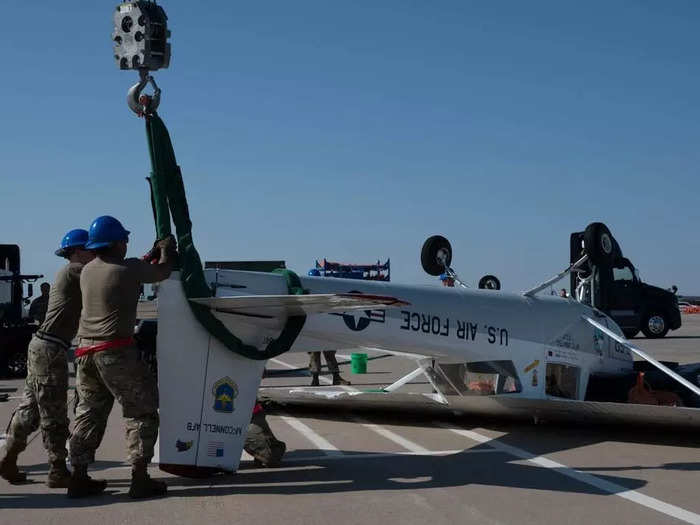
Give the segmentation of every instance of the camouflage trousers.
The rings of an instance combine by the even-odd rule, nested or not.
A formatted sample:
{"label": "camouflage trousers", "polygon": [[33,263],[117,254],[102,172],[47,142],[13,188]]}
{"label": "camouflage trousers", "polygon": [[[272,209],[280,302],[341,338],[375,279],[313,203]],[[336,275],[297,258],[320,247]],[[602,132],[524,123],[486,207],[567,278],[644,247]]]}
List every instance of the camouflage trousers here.
{"label": "camouflage trousers", "polygon": [[286,450],[286,444],[275,437],[266,420],[265,414],[262,410],[253,414],[248,430],[244,444],[244,450],[252,456],[264,466],[269,467],[278,466]]}
{"label": "camouflage trousers", "polygon": [[[339,366],[335,356],[336,352],[337,351],[332,350],[328,351],[323,351],[323,355],[326,361],[330,373],[339,373]],[[310,359],[309,364],[309,369],[311,373],[318,374],[321,372],[321,352],[309,352]]]}
{"label": "camouflage trousers", "polygon": [[28,348],[28,372],[21,402],[12,415],[7,430],[6,450],[19,453],[26,448],[28,437],[40,427],[44,444],[51,462],[64,461],[67,455],[66,442],[69,435],[69,421],[67,415],[68,368],[66,351],[61,345],[33,337]]}
{"label": "camouflage trousers", "polygon": [[[77,407],[73,433],[70,440],[71,463],[75,466],[88,464],[94,462],[95,452],[102,441],[107,423],[115,398],[121,404],[126,427],[126,437],[129,462],[133,464],[142,461],[149,462],[152,458],[158,433],[159,419],[157,410],[158,406],[158,390],[156,382],[141,359],[139,349],[135,345],[105,350],[100,352],[79,357],[76,360],[78,370],[76,382],[76,389],[79,401]],[[80,346],[89,346],[98,342],[81,340]]]}

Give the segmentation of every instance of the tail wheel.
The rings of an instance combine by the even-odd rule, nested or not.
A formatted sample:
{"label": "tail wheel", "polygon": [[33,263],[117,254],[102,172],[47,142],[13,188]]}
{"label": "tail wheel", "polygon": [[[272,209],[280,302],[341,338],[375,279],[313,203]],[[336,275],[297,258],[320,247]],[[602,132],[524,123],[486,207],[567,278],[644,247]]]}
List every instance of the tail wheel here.
{"label": "tail wheel", "polygon": [[500,281],[496,276],[492,275],[486,275],[481,278],[478,284],[478,288],[480,289],[497,290],[501,290],[501,285]]}
{"label": "tail wheel", "polygon": [[452,256],[452,250],[449,241],[444,237],[437,235],[430,237],[424,242],[421,253],[421,263],[424,271],[430,275],[437,276],[444,273],[446,267],[451,266]]}
{"label": "tail wheel", "polygon": [[589,224],[584,233],[584,248],[590,259],[596,265],[611,265],[617,257],[616,251],[620,251],[619,246],[613,237],[610,231],[605,224],[597,222]]}
{"label": "tail wheel", "polygon": [[665,336],[669,329],[667,320],[665,314],[661,312],[651,312],[645,316],[641,327],[642,331],[647,338],[661,338]]}

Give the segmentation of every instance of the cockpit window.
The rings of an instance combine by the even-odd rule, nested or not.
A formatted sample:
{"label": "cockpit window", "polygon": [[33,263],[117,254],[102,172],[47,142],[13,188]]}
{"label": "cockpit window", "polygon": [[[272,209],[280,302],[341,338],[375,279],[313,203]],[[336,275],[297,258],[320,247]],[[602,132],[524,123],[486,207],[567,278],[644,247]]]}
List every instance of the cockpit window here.
{"label": "cockpit window", "polygon": [[545,391],[547,395],[569,399],[577,399],[580,370],[578,367],[552,363],[548,363],[546,367],[546,389]]}
{"label": "cockpit window", "polygon": [[512,361],[485,361],[460,364],[439,364],[439,368],[442,373],[444,379],[447,383],[450,391],[456,390],[460,395],[489,395],[513,393],[518,393],[522,391],[522,386]]}

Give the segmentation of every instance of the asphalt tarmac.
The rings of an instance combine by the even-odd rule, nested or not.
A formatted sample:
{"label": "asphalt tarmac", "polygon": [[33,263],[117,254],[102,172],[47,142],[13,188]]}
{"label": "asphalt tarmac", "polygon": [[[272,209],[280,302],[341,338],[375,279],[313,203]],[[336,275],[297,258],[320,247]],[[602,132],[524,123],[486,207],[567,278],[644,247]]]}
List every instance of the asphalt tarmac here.
{"label": "asphalt tarmac", "polygon": [[[118,407],[113,411],[93,474],[110,481],[106,495],[82,500],[67,500],[63,490],[45,487],[47,464],[40,436],[36,433],[19,462],[28,470],[33,483],[13,486],[0,480],[0,525],[22,523],[99,523],[103,525],[137,523],[258,523],[364,525],[371,523],[432,524],[477,523],[481,524],[598,523],[700,523],[700,437],[693,433],[633,428],[564,426],[465,418],[440,421],[387,414],[358,416],[301,411],[267,416],[272,429],[288,446],[283,468],[258,470],[245,456],[239,472],[199,481],[170,476],[153,467],[152,476],[168,481],[168,498],[133,502],[127,496],[130,469],[124,463],[125,451],[123,423]],[[659,359],[687,363],[700,361],[700,315],[686,315],[683,327],[662,340],[634,339],[636,344]],[[352,375],[347,364],[342,373],[361,389],[386,385],[411,369],[411,364],[395,357],[370,361],[367,375]],[[263,380],[266,387],[306,385],[310,377],[292,369],[307,365],[305,354],[288,354],[270,363],[268,368],[290,372]],[[0,381],[0,392],[10,393],[10,400],[0,404],[0,425],[4,426],[18,400],[22,381]],[[410,386],[423,392],[427,386],[419,381]]]}

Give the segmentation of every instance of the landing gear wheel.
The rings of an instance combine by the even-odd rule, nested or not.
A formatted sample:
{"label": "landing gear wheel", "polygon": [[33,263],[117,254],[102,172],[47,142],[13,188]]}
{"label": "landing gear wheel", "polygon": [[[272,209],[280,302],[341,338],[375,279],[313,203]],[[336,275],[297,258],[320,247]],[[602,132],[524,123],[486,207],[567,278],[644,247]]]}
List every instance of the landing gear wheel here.
{"label": "landing gear wheel", "polygon": [[492,275],[486,275],[481,278],[478,284],[478,288],[480,289],[497,290],[501,290],[501,285],[500,281],[496,276]]}
{"label": "landing gear wheel", "polygon": [[7,363],[7,367],[9,375],[13,377],[26,377],[27,373],[27,357],[26,353],[22,352],[15,352],[8,358]]}
{"label": "landing gear wheel", "polygon": [[639,333],[639,329],[626,329],[628,330],[623,330],[623,332],[625,336],[625,338],[630,339],[634,337]]}
{"label": "landing gear wheel", "polygon": [[642,331],[647,338],[661,338],[665,336],[669,329],[665,314],[658,312],[651,312],[645,316],[642,325]]}
{"label": "landing gear wheel", "polygon": [[424,271],[430,275],[438,276],[445,272],[445,268],[451,266],[452,256],[452,250],[449,241],[445,238],[438,235],[430,237],[424,242],[421,253],[421,263]]}
{"label": "landing gear wheel", "polygon": [[616,257],[616,243],[609,229],[602,223],[590,223],[587,227],[584,233],[584,247],[592,263],[596,265],[603,265],[608,266],[612,264]]}

